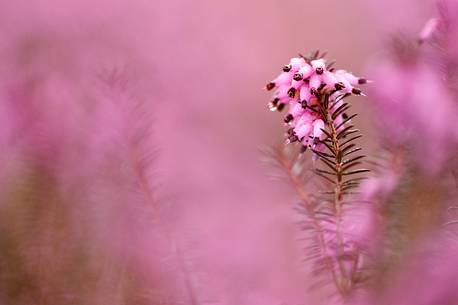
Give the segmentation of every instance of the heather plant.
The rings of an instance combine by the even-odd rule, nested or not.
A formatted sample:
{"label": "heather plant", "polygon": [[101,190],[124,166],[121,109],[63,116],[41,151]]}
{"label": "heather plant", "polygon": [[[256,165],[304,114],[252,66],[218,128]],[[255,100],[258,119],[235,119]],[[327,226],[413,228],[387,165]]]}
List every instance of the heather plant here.
{"label": "heather plant", "polygon": [[[344,70],[337,70],[318,52],[292,59],[279,76],[267,84],[266,90],[275,90],[273,99],[269,104],[270,111],[287,111],[284,122],[287,127],[286,144],[276,147],[271,155],[286,173],[300,200],[299,209],[302,216],[300,227],[305,235],[304,248],[315,282],[312,287],[319,287],[338,303],[387,304],[457,304],[455,293],[456,285],[443,284],[456,277],[455,266],[452,257],[456,247],[455,211],[456,207],[457,130],[456,55],[456,1],[440,1],[439,16],[428,21],[417,38],[401,34],[392,35],[386,52],[379,55],[367,72],[374,84],[369,84],[368,97],[379,133],[379,150],[366,160],[356,142],[361,137],[353,122],[354,114],[349,114],[351,95],[364,95],[358,86],[369,82]],[[434,278],[438,282],[425,289],[425,278]],[[434,265],[443,259],[449,267],[441,270]],[[305,155],[309,148],[313,161]],[[409,292],[423,290],[419,295]]]}
{"label": "heather plant", "polygon": [[[282,111],[286,107],[288,112],[284,120],[287,127],[287,144],[300,143],[299,152],[292,152],[290,148],[275,148],[273,156],[287,172],[301,199],[300,210],[305,217],[300,227],[306,231],[308,243],[306,250],[308,259],[312,262],[313,272],[319,280],[319,284],[334,284],[332,288],[343,297],[348,296],[362,284],[367,276],[365,270],[367,249],[358,235],[360,229],[353,225],[355,214],[360,214],[365,208],[360,206],[368,204],[355,196],[355,191],[369,170],[360,167],[365,156],[360,153],[361,149],[355,142],[362,136],[351,120],[357,116],[350,113],[351,104],[345,99],[351,95],[364,95],[357,86],[368,83],[366,79],[358,77],[346,71],[333,68],[334,63],[328,63],[323,54],[316,50],[312,55],[293,58],[280,75],[266,86],[267,91],[275,88],[274,99],[269,105],[270,110]],[[308,173],[311,168],[322,181],[310,186]],[[302,154],[311,149],[315,163],[312,166]],[[356,217],[367,217],[360,215]]]}
{"label": "heather plant", "polygon": [[[345,304],[368,305],[457,305],[457,191],[458,5],[456,0],[440,0],[437,14],[424,16],[424,28],[414,22],[416,8],[427,3],[412,0],[330,1],[230,1],[140,0],[118,1],[96,0],[14,0],[0,3],[0,304],[23,305],[73,304],[102,305],[141,304],[162,305],[296,305]],[[284,64],[266,87],[272,94],[267,111],[257,103],[266,92],[257,89],[271,72],[269,63],[314,44],[330,49],[346,70],[342,70],[323,52],[299,55]],[[279,170],[258,163],[260,144],[279,141],[284,142],[269,149],[269,159]],[[384,40],[377,32],[400,24],[416,28],[417,36],[404,29]],[[378,6],[373,18],[369,18],[364,6]],[[268,180],[272,172],[281,174],[284,183]]]}
{"label": "heather plant", "polygon": [[[62,36],[52,39],[36,34],[21,38],[9,55],[10,62],[2,68],[8,71],[2,79],[1,101],[0,158],[3,165],[0,175],[0,303],[14,305],[33,304],[173,304],[191,298],[189,288],[173,289],[171,274],[184,282],[189,273],[179,263],[181,259],[168,223],[163,216],[167,211],[165,205],[160,205],[154,164],[157,150],[152,128],[154,109],[148,85],[136,77],[139,67],[135,65],[82,60],[86,54]],[[100,46],[86,44],[85,49],[99,50]],[[52,61],[49,56],[50,46],[57,55]],[[87,65],[78,64],[79,60],[85,61]]]}

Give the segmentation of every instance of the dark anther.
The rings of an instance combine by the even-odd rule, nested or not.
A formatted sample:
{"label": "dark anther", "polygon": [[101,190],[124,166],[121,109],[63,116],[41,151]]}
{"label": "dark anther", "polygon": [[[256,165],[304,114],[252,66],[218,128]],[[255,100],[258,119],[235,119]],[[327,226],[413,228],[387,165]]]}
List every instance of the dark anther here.
{"label": "dark anther", "polygon": [[293,98],[294,97],[296,93],[296,89],[292,87],[292,88],[289,89],[287,93],[290,98]]}
{"label": "dark anther", "polygon": [[357,95],[361,95],[362,92],[361,89],[357,88],[353,88],[352,91],[353,94]]}
{"label": "dark anther", "polygon": [[279,102],[279,98],[274,98],[276,99],[272,100],[271,104],[272,102],[272,105],[277,106],[278,102]]}
{"label": "dark anther", "polygon": [[343,112],[342,117],[344,120],[348,118],[348,117],[347,113],[344,113]]}
{"label": "dark anther", "polygon": [[290,136],[289,139],[290,142],[293,143],[299,140],[297,136],[293,135],[295,136]]}
{"label": "dark anther", "polygon": [[301,103],[302,108],[306,109],[307,107],[307,101],[306,100],[302,100]]}
{"label": "dark anther", "polygon": [[367,83],[367,79],[363,78],[361,78],[358,80],[358,84],[366,84]]}
{"label": "dark anther", "polygon": [[300,152],[301,153],[305,153],[307,149],[307,145],[306,147],[305,145],[301,147]]}
{"label": "dark anther", "polygon": [[290,65],[286,65],[283,67],[283,71],[285,72],[289,72],[292,68],[292,66]]}
{"label": "dark anther", "polygon": [[335,85],[335,89],[337,90],[341,90],[345,88],[345,85],[341,82],[337,82]]}
{"label": "dark anther", "polygon": [[318,92],[316,88],[311,88],[310,91],[311,94],[315,96],[319,95],[318,94]]}
{"label": "dark anther", "polygon": [[287,130],[287,134],[291,136],[295,135],[294,128],[291,128]]}
{"label": "dark anther", "polygon": [[279,105],[278,103],[277,109],[278,111],[282,111],[285,107],[285,104],[284,103],[280,103]]}
{"label": "dark anther", "polygon": [[284,122],[288,124],[290,122],[294,119],[293,115],[291,114],[289,114],[285,117]]}
{"label": "dark anther", "polygon": [[271,82],[266,85],[266,89],[269,91],[273,89],[273,87],[274,89],[276,85],[274,84],[276,83]]}
{"label": "dark anther", "polygon": [[306,78],[302,81],[305,81],[303,82],[307,84],[311,81],[310,80],[309,78]]}
{"label": "dark anther", "polygon": [[319,76],[320,75],[324,73],[324,69],[320,67],[318,68],[316,68],[316,72]]}
{"label": "dark anther", "polygon": [[323,88],[327,85],[324,83],[322,83],[318,89],[318,91],[321,91],[323,89],[325,89]]}
{"label": "dark anther", "polygon": [[313,144],[315,145],[319,143],[320,142],[319,138],[315,137],[313,139]]}
{"label": "dark anther", "polygon": [[295,73],[293,77],[293,78],[295,81],[299,81],[302,80],[303,76],[301,73]]}

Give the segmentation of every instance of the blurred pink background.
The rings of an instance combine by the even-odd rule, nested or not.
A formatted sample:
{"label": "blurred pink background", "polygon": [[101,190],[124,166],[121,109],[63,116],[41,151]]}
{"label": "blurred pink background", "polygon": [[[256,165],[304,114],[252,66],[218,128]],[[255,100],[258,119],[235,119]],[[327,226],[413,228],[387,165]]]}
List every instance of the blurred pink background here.
{"label": "blurred pink background", "polygon": [[[280,67],[299,52],[305,53],[317,49],[329,51],[328,57],[337,60],[337,66],[364,76],[365,66],[381,52],[387,35],[401,28],[414,35],[434,12],[434,5],[429,1],[358,1],[354,0],[294,1],[199,1],[155,0],[107,1],[2,0],[0,4],[0,72],[4,89],[11,79],[53,77],[57,74],[69,88],[78,91],[90,82],[94,73],[113,66],[131,71],[132,78],[141,82],[139,94],[152,109],[153,145],[157,151],[154,175],[161,217],[189,260],[189,268],[196,271],[196,288],[203,298],[215,299],[219,304],[242,305],[292,305],[313,304],[318,296],[308,291],[307,266],[301,261],[304,256],[299,239],[301,235],[295,223],[297,216],[293,208],[296,198],[288,185],[271,177],[278,171],[264,163],[261,149],[282,142],[281,115],[266,110],[270,96],[262,87],[279,72]],[[368,97],[354,99],[355,109],[361,113],[357,122],[365,135],[369,150],[375,142]],[[61,113],[74,108],[64,103],[76,101],[63,98],[57,102]]]}

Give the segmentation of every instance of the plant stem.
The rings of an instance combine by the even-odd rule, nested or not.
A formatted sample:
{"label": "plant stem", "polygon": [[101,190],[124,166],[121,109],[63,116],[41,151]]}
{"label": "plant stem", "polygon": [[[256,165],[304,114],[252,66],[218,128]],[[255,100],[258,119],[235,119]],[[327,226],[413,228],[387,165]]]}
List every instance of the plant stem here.
{"label": "plant stem", "polygon": [[326,266],[331,274],[334,283],[336,287],[341,295],[345,294],[344,290],[342,290],[342,286],[340,283],[331,257],[325,255],[327,245],[323,233],[323,229],[319,221],[315,216],[315,205],[313,204],[313,200],[303,187],[303,181],[293,173],[293,167],[296,162],[297,157],[292,161],[285,157],[280,148],[276,148],[276,158],[279,162],[281,166],[285,169],[288,174],[288,177],[296,192],[298,194],[302,204],[306,211],[308,216],[312,221],[313,226],[316,233],[320,248],[323,254],[323,261]]}
{"label": "plant stem", "polygon": [[343,166],[342,161],[343,155],[338,137],[338,133],[335,127],[335,123],[329,108],[329,103],[326,95],[321,101],[321,110],[325,119],[325,125],[331,137],[329,139],[334,152],[335,152],[334,164],[335,168],[334,195],[334,207],[336,227],[337,251],[337,256],[336,258],[341,278],[338,282],[339,284],[339,291],[343,291],[343,294],[348,294],[352,286],[352,274],[348,275],[343,264],[342,258],[345,257],[344,243],[341,230],[341,226],[343,202]]}

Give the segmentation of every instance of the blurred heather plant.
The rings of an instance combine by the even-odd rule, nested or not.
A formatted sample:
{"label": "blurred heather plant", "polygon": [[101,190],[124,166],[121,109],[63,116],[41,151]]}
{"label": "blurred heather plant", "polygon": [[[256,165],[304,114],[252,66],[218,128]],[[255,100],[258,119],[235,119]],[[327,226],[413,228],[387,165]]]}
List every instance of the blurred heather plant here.
{"label": "blurred heather plant", "polygon": [[[390,115],[377,116],[376,124],[382,131],[380,135],[381,145],[385,151],[378,167],[380,174],[362,183],[361,192],[377,203],[382,226],[378,230],[378,264],[375,278],[377,298],[368,303],[373,304],[456,304],[455,285],[443,286],[444,280],[456,277],[455,263],[451,259],[455,250],[444,251],[456,248],[455,212],[456,207],[457,183],[456,179],[458,143],[457,65],[456,36],[458,25],[458,2],[446,0],[438,2],[439,16],[428,20],[416,39],[407,35],[397,35],[391,39],[389,52],[377,58],[377,63],[370,66],[371,77],[384,86],[373,86],[370,91],[374,113],[389,113]],[[411,291],[425,290],[422,278],[435,278],[436,285],[432,284],[429,291],[415,296]],[[437,272],[438,258],[450,262],[450,266]],[[387,294],[381,297],[381,287],[386,287]],[[411,266],[410,261],[415,261],[415,267]]]}
{"label": "blurred heather plant", "polygon": [[[18,0],[2,2],[0,13],[0,192],[0,304],[24,305],[37,304],[120,304],[224,304],[228,305],[379,304],[457,305],[457,191],[458,5],[456,0],[440,0],[439,14],[427,22],[417,37],[396,35],[366,73],[376,83],[367,90],[381,144],[370,159],[361,154],[360,146],[367,143],[356,128],[349,100],[363,94],[360,88],[369,81],[337,68],[318,52],[292,59],[266,88],[275,91],[269,109],[284,112],[286,144],[275,147],[271,154],[297,193],[303,251],[294,242],[291,215],[285,205],[273,205],[283,194],[264,178],[255,161],[259,136],[268,139],[272,130],[256,128],[259,119],[267,119],[250,100],[256,97],[251,89],[272,56],[265,54],[282,54],[286,45],[302,34],[303,13],[310,3],[285,3],[288,14],[278,14],[278,2],[268,0],[261,8],[257,1],[159,1]],[[343,43],[355,37],[338,27],[333,31],[325,28],[340,23],[369,35],[374,28],[362,31],[348,20],[359,15],[359,8],[346,11],[352,3],[323,1],[307,11],[306,22],[319,23],[323,17],[314,11],[326,11],[330,21],[317,34],[309,31],[310,37],[338,47],[354,62],[358,43]],[[166,187],[175,198],[164,200],[158,177],[168,179]],[[397,15],[416,1],[396,1]],[[296,260],[298,252],[306,258],[307,275]],[[167,155],[158,162],[155,151],[160,148]],[[280,39],[272,47],[272,35]]]}
{"label": "blurred heather plant", "polygon": [[175,304],[186,302],[193,304],[196,297],[188,269],[184,267],[177,243],[164,216],[168,207],[159,203],[154,162],[157,147],[153,132],[155,101],[149,84],[136,77],[140,68],[138,63],[122,64],[122,60],[102,60],[88,57],[86,52],[96,52],[103,47],[96,44],[84,44],[84,51],[63,36],[48,37],[42,32],[30,32],[24,36],[18,35],[16,42],[8,50],[2,49],[4,57],[9,59],[2,69],[0,96],[0,162],[3,166],[0,175],[0,304],[22,305],[31,304]]}
{"label": "blurred heather plant", "polygon": [[[365,155],[358,154],[361,148],[356,145],[356,140],[360,138],[359,130],[354,127],[352,120],[357,114],[349,114],[350,105],[345,98],[351,95],[363,95],[361,90],[357,86],[367,83],[366,79],[357,77],[346,71],[333,68],[334,63],[327,63],[323,55],[318,51],[309,56],[302,56],[292,59],[289,64],[283,67],[283,73],[266,86],[267,90],[275,89],[274,98],[268,107],[274,111],[281,111],[287,107],[289,111],[284,120],[287,127],[287,143],[300,143],[300,151],[294,151],[287,147],[275,149],[273,156],[286,171],[301,200],[300,209],[305,218],[301,226],[307,233],[307,258],[313,262],[313,273],[322,278],[316,284],[334,284],[330,291],[338,292],[342,297],[348,296],[365,281],[365,272],[366,250],[358,236],[361,223],[355,224],[356,218],[366,217],[360,214],[365,208],[357,208],[365,203],[355,197],[354,191],[369,169],[359,168]],[[320,186],[308,187],[310,165],[302,155],[309,147],[312,152],[314,159],[322,162],[314,165],[314,173],[323,180]]]}

